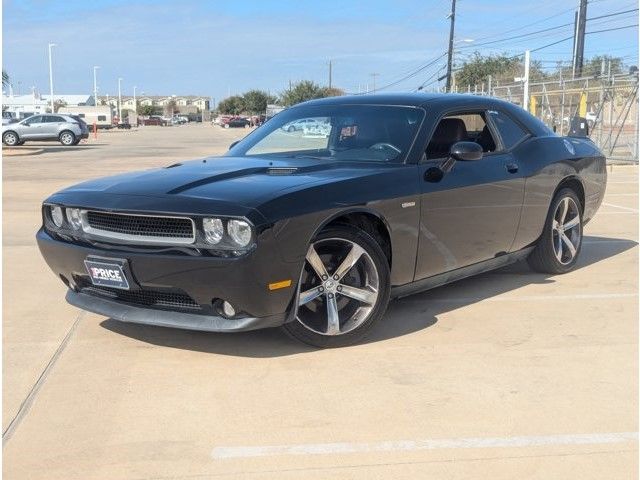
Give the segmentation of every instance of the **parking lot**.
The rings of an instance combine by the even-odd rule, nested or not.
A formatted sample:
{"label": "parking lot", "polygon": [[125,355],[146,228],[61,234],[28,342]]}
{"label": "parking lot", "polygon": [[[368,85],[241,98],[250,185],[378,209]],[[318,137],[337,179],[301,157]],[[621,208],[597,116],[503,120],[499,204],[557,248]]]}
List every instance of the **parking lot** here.
{"label": "parking lot", "polygon": [[564,276],[536,275],[523,263],[393,302],[384,320],[362,344],[335,350],[313,350],[290,339],[277,329],[229,335],[182,331],[126,324],[85,313],[65,304],[65,286],[49,271],[35,244],[34,235],[40,224],[40,202],[52,192],[81,180],[221,153],[247,131],[200,124],[101,133],[76,147],[40,143],[41,153],[3,158],[3,319],[3,414],[4,474],[6,479],[96,479],[245,478],[268,479],[329,478],[566,479],[636,478],[638,466],[638,197],[637,166],[613,166],[603,206],[586,230],[578,269]]}

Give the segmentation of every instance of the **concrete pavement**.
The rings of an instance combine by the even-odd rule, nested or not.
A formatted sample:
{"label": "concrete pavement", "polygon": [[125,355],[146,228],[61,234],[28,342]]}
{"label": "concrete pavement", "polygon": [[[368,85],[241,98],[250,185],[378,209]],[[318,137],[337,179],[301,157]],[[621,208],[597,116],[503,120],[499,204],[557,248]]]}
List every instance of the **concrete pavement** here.
{"label": "concrete pavement", "polygon": [[39,204],[49,193],[82,179],[217,153],[244,132],[203,125],[109,133],[74,150],[47,145],[42,155],[4,159],[3,431],[18,416],[4,445],[3,473],[7,479],[41,479],[370,478],[537,478],[637,478],[638,384],[638,188],[636,167],[613,167],[604,206],[585,230],[585,240],[578,270],[560,277],[531,273],[523,263],[391,303],[387,316],[363,344],[339,350],[316,351],[295,342],[277,330],[221,335],[130,325],[80,312],[64,303],[64,288],[41,260],[33,236],[40,222]]}

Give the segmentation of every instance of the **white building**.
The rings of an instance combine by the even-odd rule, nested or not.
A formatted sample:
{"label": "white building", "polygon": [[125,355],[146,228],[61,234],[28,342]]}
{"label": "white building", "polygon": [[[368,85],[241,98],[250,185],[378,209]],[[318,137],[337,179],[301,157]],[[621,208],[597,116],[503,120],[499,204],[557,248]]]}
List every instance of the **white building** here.
{"label": "white building", "polygon": [[[32,115],[50,112],[50,108],[49,95],[41,95],[36,93],[24,95],[2,95],[2,111],[11,113],[15,118],[22,119]],[[56,109],[63,106],[72,107],[90,105],[94,105],[93,95],[58,95],[54,94],[54,105]]]}

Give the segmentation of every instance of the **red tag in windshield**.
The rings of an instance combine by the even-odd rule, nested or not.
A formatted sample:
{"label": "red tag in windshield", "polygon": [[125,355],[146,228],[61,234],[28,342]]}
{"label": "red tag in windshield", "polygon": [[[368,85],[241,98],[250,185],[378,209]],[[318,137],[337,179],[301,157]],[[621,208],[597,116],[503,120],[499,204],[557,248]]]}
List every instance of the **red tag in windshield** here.
{"label": "red tag in windshield", "polygon": [[355,136],[357,133],[357,125],[353,125],[351,126],[342,127],[340,136],[340,140]]}

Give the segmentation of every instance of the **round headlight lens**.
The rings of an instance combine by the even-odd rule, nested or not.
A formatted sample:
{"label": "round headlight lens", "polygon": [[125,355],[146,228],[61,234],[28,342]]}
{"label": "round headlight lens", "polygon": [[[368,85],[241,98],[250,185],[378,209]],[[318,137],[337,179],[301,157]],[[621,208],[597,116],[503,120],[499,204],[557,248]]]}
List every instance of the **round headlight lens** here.
{"label": "round headlight lens", "polygon": [[246,221],[233,219],[228,221],[227,229],[230,236],[234,242],[238,245],[242,247],[246,246],[250,243],[252,235],[251,227]]}
{"label": "round headlight lens", "polygon": [[50,211],[51,217],[54,223],[57,227],[62,227],[64,219],[63,214],[62,208],[59,206],[50,206]]}
{"label": "round headlight lens", "polygon": [[81,229],[82,224],[81,219],[80,209],[76,208],[66,208],[66,215],[68,223],[72,226],[73,229],[77,230]]}
{"label": "round headlight lens", "polygon": [[216,244],[220,242],[224,234],[224,230],[223,225],[221,219],[215,218],[203,218],[203,227],[206,241],[212,244]]}

